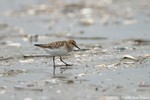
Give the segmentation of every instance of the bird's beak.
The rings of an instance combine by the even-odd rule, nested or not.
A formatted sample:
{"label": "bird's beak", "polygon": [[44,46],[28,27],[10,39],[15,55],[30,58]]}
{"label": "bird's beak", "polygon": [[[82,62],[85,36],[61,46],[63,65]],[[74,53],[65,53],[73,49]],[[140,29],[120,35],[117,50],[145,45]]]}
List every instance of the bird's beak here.
{"label": "bird's beak", "polygon": [[80,50],[81,50],[76,44],[75,47],[79,49]]}

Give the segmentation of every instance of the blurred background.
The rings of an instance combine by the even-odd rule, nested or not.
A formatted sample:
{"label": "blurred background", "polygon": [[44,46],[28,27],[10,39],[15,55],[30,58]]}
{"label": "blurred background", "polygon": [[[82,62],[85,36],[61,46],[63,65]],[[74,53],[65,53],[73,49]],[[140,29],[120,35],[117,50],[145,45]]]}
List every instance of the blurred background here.
{"label": "blurred background", "polygon": [[46,36],[44,35],[50,36],[57,37],[55,36],[66,37],[102,37],[107,38],[111,40],[129,38],[149,38],[150,36],[149,32],[150,26],[150,4],[149,0],[112,0],[58,0],[52,1],[54,0],[28,0],[24,1],[16,0],[1,0],[0,3],[0,33],[1,37],[4,35],[14,35],[12,36],[25,35],[29,37],[37,35],[40,36]]}

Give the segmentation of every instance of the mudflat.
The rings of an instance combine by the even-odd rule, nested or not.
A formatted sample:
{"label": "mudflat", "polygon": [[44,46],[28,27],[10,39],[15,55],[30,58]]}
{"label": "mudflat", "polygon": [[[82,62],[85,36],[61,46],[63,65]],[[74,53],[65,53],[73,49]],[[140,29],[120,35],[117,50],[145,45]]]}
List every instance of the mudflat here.
{"label": "mudflat", "polygon": [[[0,77],[0,99],[3,100],[86,100],[149,100],[150,86],[150,12],[149,0],[120,0],[95,0],[40,0],[12,0],[1,0],[0,3]],[[55,77],[53,74],[53,65],[52,58],[42,50],[34,46],[35,43],[47,43],[60,40],[67,40],[70,39],[74,39],[82,50],[73,49],[75,51],[62,58],[67,62],[74,65],[66,67],[56,56],[57,67]]]}

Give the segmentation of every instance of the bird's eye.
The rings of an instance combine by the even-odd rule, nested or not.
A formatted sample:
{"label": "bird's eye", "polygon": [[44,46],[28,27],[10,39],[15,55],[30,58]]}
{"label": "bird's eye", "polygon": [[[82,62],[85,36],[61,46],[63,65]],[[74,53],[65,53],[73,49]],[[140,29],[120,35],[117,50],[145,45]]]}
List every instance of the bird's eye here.
{"label": "bird's eye", "polygon": [[72,42],[73,45],[76,45],[74,44],[76,43]]}

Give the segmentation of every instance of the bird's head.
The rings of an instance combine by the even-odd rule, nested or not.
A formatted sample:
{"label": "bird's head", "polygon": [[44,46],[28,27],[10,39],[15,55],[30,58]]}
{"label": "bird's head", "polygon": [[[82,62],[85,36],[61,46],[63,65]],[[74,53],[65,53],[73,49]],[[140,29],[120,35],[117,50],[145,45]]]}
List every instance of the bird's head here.
{"label": "bird's head", "polygon": [[71,40],[73,39],[69,40],[68,39],[68,44],[72,45],[74,47],[79,48],[77,49],[81,50],[77,45],[75,41],[76,40]]}

